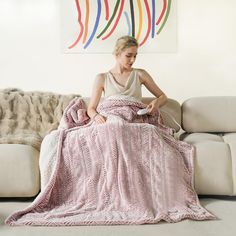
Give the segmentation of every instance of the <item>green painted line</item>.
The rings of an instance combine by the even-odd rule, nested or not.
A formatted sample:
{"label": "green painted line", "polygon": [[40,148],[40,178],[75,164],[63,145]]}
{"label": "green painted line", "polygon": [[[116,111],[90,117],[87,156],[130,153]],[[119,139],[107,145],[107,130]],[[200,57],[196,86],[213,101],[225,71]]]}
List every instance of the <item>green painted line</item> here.
{"label": "green painted line", "polygon": [[168,2],[167,11],[163,22],[160,28],[156,34],[158,35],[162,30],[167,21],[167,20],[169,16],[171,5],[171,0],[168,0]]}
{"label": "green painted line", "polygon": [[96,37],[99,38],[106,32],[106,31],[109,27],[112,22],[113,21],[116,14],[117,13],[120,2],[120,0],[117,0],[113,13],[107,24],[100,34]]}

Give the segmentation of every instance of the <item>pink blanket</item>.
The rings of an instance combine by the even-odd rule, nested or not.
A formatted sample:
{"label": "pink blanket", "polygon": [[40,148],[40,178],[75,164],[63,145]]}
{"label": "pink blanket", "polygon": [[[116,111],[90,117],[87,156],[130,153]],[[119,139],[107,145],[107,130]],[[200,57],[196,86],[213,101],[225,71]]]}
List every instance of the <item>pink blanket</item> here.
{"label": "pink blanket", "polygon": [[74,100],[66,110],[59,129],[46,136],[42,144],[42,149],[40,159],[42,186],[41,192],[30,206],[24,210],[13,213],[5,222],[10,225],[48,225],[55,226],[78,225],[121,224],[133,224],[156,223],[162,220],[169,222],[177,222],[187,218],[197,220],[214,219],[215,217],[200,205],[198,197],[193,188],[193,147],[186,143],[176,140],[170,135],[172,130],[162,124],[158,113],[153,116],[147,115],[141,117],[136,114],[137,110],[144,107],[143,103],[122,98],[109,98],[99,105],[98,111],[107,117],[107,122],[99,125],[89,120],[81,106],[81,100]]}

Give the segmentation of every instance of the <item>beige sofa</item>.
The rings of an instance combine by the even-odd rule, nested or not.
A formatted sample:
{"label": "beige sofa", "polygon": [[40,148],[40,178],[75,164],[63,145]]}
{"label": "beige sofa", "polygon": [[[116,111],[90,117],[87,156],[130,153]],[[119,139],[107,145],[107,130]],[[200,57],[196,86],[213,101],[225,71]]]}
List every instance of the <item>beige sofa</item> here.
{"label": "beige sofa", "polygon": [[0,90],[0,197],[31,197],[37,195],[40,189],[39,157],[40,147],[43,138],[52,130],[56,129],[58,126],[64,110],[71,100],[78,95],[65,95],[46,92],[25,92],[20,89],[10,89]]}
{"label": "beige sofa", "polygon": [[225,96],[227,97],[199,97],[186,100],[182,105],[182,127],[185,132],[180,137],[180,139],[189,143],[195,146],[195,186],[196,190],[199,194],[222,195],[236,195],[236,107],[236,97]]}
{"label": "beige sofa", "polygon": [[[236,98],[230,97],[208,97],[204,98],[193,98],[186,101],[181,105],[176,101],[169,98],[167,104],[161,108],[161,112],[164,119],[164,123],[179,132],[178,138],[195,145],[195,188],[199,194],[230,195],[235,195],[235,191],[234,183],[236,167],[235,161],[236,141],[236,124],[234,120],[236,113],[232,108],[233,103],[236,103]],[[10,114],[6,124],[6,110],[19,107],[19,99],[23,102],[28,101],[26,106],[33,106],[38,113],[35,122],[42,128],[35,129],[30,126],[25,126],[25,128],[18,131],[14,128],[7,132],[0,132],[0,197],[34,197],[40,190],[39,160],[40,142],[46,134],[52,130],[57,128],[64,109],[71,99],[77,95],[57,95],[50,93],[25,93],[18,90],[0,91],[0,130],[4,130],[2,126],[12,122],[9,121],[20,118]],[[5,96],[12,96],[9,108],[2,104],[1,93]],[[37,102],[31,104],[32,98],[40,100],[39,105]],[[153,98],[144,98],[143,102],[147,103]],[[182,124],[183,129],[181,131],[176,123]],[[17,138],[22,132],[24,139]],[[86,105],[88,102],[88,98],[84,98]],[[34,136],[29,138],[32,131]],[[9,138],[5,138],[3,134],[5,134]],[[37,123],[42,122],[43,126]]]}

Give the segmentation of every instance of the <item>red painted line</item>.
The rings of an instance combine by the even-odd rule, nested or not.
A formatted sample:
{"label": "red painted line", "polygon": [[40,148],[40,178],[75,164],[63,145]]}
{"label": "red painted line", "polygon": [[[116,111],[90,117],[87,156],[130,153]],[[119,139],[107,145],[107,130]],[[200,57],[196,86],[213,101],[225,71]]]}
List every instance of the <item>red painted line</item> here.
{"label": "red painted line", "polygon": [[80,40],[82,36],[84,28],[84,27],[81,20],[81,11],[79,3],[79,0],[75,0],[76,4],[76,6],[78,14],[78,22],[80,27],[80,31],[79,35],[74,43],[68,47],[70,49],[76,46]]}
{"label": "red painted line", "polygon": [[161,21],[166,11],[167,7],[167,0],[163,0],[163,7],[160,15],[156,23],[157,26]]}
{"label": "red painted line", "polygon": [[145,6],[147,12],[148,22],[148,28],[145,36],[143,40],[140,44],[139,46],[142,46],[146,41],[151,31],[151,15],[147,0],[144,0]]}
{"label": "red painted line", "polygon": [[104,0],[105,8],[105,19],[108,20],[109,18],[109,7],[108,0]]}
{"label": "red painted line", "polygon": [[117,18],[113,27],[109,33],[105,36],[101,39],[104,40],[108,38],[114,31],[117,26],[121,16],[124,6],[124,0],[122,0],[121,3],[119,12]]}

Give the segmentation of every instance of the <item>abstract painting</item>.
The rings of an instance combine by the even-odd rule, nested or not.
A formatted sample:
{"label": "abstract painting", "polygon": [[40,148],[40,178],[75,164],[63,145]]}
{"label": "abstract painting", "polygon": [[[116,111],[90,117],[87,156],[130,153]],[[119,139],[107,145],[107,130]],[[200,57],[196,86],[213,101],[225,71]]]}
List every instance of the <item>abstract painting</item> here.
{"label": "abstract painting", "polygon": [[61,37],[62,51],[65,53],[111,53],[113,49],[116,39],[124,35],[129,35],[135,37],[139,43],[139,52],[144,53],[169,52],[175,52],[177,47],[176,36],[177,32],[176,27],[177,26],[176,19],[176,0],[61,0]]}

